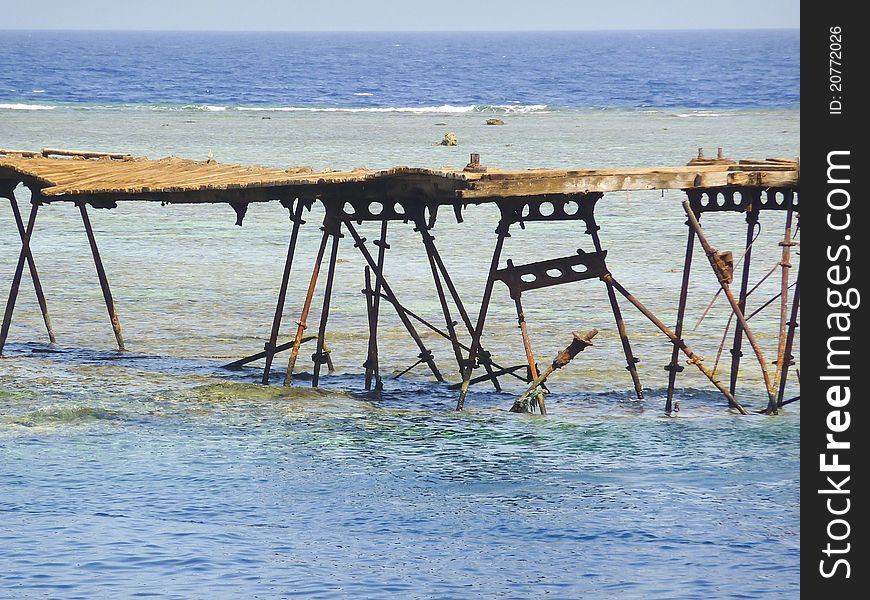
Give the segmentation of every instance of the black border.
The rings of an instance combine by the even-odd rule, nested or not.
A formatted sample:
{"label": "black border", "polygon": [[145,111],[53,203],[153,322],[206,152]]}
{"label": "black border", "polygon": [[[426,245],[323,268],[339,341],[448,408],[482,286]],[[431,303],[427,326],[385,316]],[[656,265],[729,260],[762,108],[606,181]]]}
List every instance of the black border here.
{"label": "black border", "polygon": [[[863,229],[866,222],[861,210],[865,195],[861,187],[866,171],[866,143],[861,134],[862,117],[868,110],[864,64],[867,57],[868,24],[859,17],[857,9],[862,4],[839,2],[804,2],[801,8],[801,212],[801,265],[805,272],[801,308],[801,589],[806,598],[865,598],[869,592],[864,584],[868,568],[862,546],[865,495],[858,491],[863,485],[864,466],[859,456],[867,451],[860,441],[860,432],[865,426],[866,387],[860,384],[867,337],[862,337],[864,305],[870,298],[865,293],[866,272]],[[828,315],[840,309],[829,308],[827,270],[833,263],[828,257],[829,246],[834,251],[845,242],[851,246],[851,262],[836,261],[851,266],[851,281],[844,286],[859,288],[862,305],[851,311],[850,372],[851,401],[847,407],[851,420],[850,428],[836,437],[851,442],[851,449],[839,452],[839,461],[850,465],[848,488],[851,506],[844,518],[850,522],[850,537],[832,545],[850,543],[850,552],[839,555],[851,564],[849,579],[842,564],[834,577],[826,578],[820,574],[820,561],[824,559],[829,570],[836,557],[828,558],[823,552],[829,540],[826,529],[831,519],[825,501],[833,496],[818,493],[831,485],[826,480],[828,474],[841,481],[841,474],[820,472],[820,454],[826,451],[827,417],[832,408],[825,397],[830,383],[819,379],[827,370]],[[851,225],[846,231],[833,231],[827,225],[827,193],[840,185],[828,184],[828,153],[841,150],[849,150],[850,180],[849,184]],[[831,27],[842,28],[842,90],[831,89]],[[832,115],[829,103],[841,95],[842,113]],[[842,503],[845,496],[839,495],[835,501]]]}

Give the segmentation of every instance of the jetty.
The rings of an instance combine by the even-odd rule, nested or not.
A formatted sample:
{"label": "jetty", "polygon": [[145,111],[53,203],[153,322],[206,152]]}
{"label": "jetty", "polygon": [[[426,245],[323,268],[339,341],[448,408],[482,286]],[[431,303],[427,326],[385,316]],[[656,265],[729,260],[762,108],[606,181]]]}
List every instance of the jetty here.
{"label": "jetty", "polygon": [[[487,382],[500,390],[499,378],[514,377],[528,384],[542,381],[525,320],[522,301],[526,291],[596,279],[606,287],[611,314],[593,316],[614,323],[621,340],[622,354],[635,396],[643,398],[643,390],[622,311],[627,305],[641,312],[673,345],[671,360],[665,367],[668,380],[665,413],[677,411],[674,393],[681,355],[702,372],[736,412],[747,414],[736,394],[743,341],[748,342],[763,374],[768,400],[764,413],[775,414],[788,401],[784,397],[799,314],[800,273],[791,281],[792,251],[799,226],[799,160],[782,158],[733,161],[718,152],[716,158],[706,158],[702,151],[685,165],[643,168],[501,170],[484,165],[475,153],[463,169],[400,167],[380,170],[316,171],[303,166],[284,169],[223,164],[170,157],[157,160],[117,153],[44,149],[40,151],[0,150],[0,196],[9,199],[21,246],[0,329],[0,356],[6,343],[25,266],[30,273],[50,342],[56,342],[46,301],[30,246],[39,209],[44,204],[68,202],[78,207],[119,351],[126,348],[109,280],[88,215],[89,208],[112,209],[120,202],[157,202],[167,204],[228,204],[237,224],[241,226],[250,203],[279,202],[289,211],[291,222],[287,251],[274,317],[262,351],[225,365],[233,369],[264,358],[262,383],[267,385],[276,354],[290,352],[284,384],[291,385],[302,343],[314,342],[312,386],[318,386],[324,365],[332,369],[326,337],[339,243],[348,234],[364,259],[369,337],[364,386],[369,390],[383,387],[377,341],[381,301],[392,305],[417,350],[416,361],[403,372],[424,364],[439,383],[446,380],[417,329],[424,326],[449,339],[459,373],[457,410],[463,410],[470,385]],[[686,193],[687,241],[675,323],[671,327],[659,319],[609,271],[595,215],[596,203],[606,194],[640,190],[682,190]],[[495,244],[474,319],[442,259],[432,232],[440,210],[451,210],[461,224],[466,206],[487,203],[497,206],[500,217],[495,226]],[[692,349],[684,337],[684,321],[696,243],[701,247],[737,322],[731,340],[731,376],[723,383]],[[761,215],[769,210],[786,213],[779,264],[781,291],[771,302],[780,301],[778,352],[772,363],[766,359],[745,315],[753,243]],[[406,308],[397,297],[404,291],[391,288],[384,271],[390,225],[413,227],[427,256],[444,321],[443,328]],[[511,229],[529,222],[581,222],[589,243],[572,254],[524,264],[502,254]],[[315,202],[325,207],[321,238],[293,336],[282,342],[281,328],[300,228]],[[515,305],[527,362],[523,365],[502,366],[485,346],[485,324],[494,287],[504,283]],[[715,249],[699,224],[703,215],[725,212],[744,213],[747,226],[741,280],[733,291],[733,255]],[[309,313],[326,258],[325,292],[316,334],[307,336]],[[30,192],[30,210],[25,221],[14,193],[22,183]],[[355,227],[364,222],[380,222],[380,235],[369,243]],[[540,413],[547,412],[541,395]]]}

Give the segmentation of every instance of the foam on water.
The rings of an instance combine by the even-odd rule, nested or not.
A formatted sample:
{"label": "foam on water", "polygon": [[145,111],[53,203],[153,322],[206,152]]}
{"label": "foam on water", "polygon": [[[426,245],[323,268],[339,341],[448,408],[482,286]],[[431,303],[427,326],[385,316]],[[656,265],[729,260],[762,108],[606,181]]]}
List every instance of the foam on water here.
{"label": "foam on water", "polygon": [[19,103],[0,103],[0,110],[24,110],[28,111],[49,110],[53,110],[55,106],[41,104]]}

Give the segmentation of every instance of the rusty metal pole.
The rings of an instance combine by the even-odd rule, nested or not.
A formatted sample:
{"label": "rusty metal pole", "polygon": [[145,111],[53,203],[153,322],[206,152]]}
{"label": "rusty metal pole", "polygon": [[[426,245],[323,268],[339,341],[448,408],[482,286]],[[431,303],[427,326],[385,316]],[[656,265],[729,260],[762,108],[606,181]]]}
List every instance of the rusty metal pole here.
{"label": "rusty metal pole", "polygon": [[453,320],[444,291],[444,287],[431,248],[431,243],[433,239],[424,221],[421,219],[416,222],[416,226],[415,230],[419,232],[422,238],[439,301],[445,320],[446,327],[457,364],[460,375],[463,370],[463,354],[460,347],[456,331],[456,321]]}
{"label": "rusty metal pole", "polygon": [[327,362],[324,352],[325,336],[331,301],[335,271],[337,261],[339,242],[342,236],[341,231],[341,222],[335,221],[330,228],[333,239],[322,306],[321,315],[318,332],[316,352],[312,356],[314,364],[312,383],[312,387],[317,387],[319,383],[321,365]]}
{"label": "rusty metal pole", "polygon": [[[748,288],[752,253],[752,248],[759,215],[752,202],[747,209],[746,218],[747,227],[744,258],[738,304],[739,309],[745,314],[747,299],[749,292]],[[743,328],[738,324],[735,329],[733,343],[731,351],[732,359],[730,373],[730,384],[729,389],[732,395],[736,395],[736,389],[741,359],[743,355],[742,350]]]}
{"label": "rusty metal pole", "polygon": [[780,244],[782,251],[780,265],[782,270],[781,277],[780,312],[780,321],[776,369],[774,379],[774,388],[778,389],[784,363],[787,359],[785,352],[789,306],[788,297],[789,281],[791,265],[791,247],[797,244],[792,239],[791,233],[793,213],[793,209],[789,198],[789,206],[787,210],[784,237]]}
{"label": "rusty metal pole", "polygon": [[297,323],[297,328],[290,356],[288,360],[288,366],[283,385],[287,386],[292,383],[293,373],[302,341],[305,329],[307,328],[307,321],[314,295],[319,274],[327,243],[330,234],[325,220],[322,228],[323,233],[312,271],[306,296],[300,317]]}
{"label": "rusty metal pole", "polygon": [[407,311],[400,308],[401,306],[391,288],[386,281],[381,270],[377,268],[377,264],[365,244],[365,240],[358,233],[352,223],[348,221],[345,225],[353,238],[357,247],[367,263],[372,269],[376,277],[381,279],[382,288],[387,300],[393,305],[402,323],[420,350],[418,357],[421,361],[425,362],[439,383],[444,381],[443,377],[435,363],[432,353],[425,345],[408,317]]}
{"label": "rusty metal pole", "polygon": [[796,280],[795,290],[793,298],[790,318],[788,324],[788,332],[781,359],[783,364],[779,384],[777,403],[777,407],[782,406],[786,387],[789,367],[793,364],[792,348],[796,329],[798,325],[800,298],[800,268]]}
{"label": "rusty metal pole", "polygon": [[532,380],[538,377],[537,365],[535,360],[527,327],[521,299],[521,293],[518,291],[515,298],[515,302],[517,313],[517,318],[523,341],[524,348],[530,372]]}
{"label": "rusty metal pole", "polygon": [[457,412],[463,410],[465,401],[468,391],[476,357],[480,349],[480,342],[495,281],[495,273],[498,267],[505,240],[509,233],[509,224],[506,220],[502,219],[496,229],[497,239],[482,299],[477,322],[471,344],[471,348],[464,369],[462,382],[456,408]]}
{"label": "rusty metal pole", "polygon": [[20,287],[26,257],[30,247],[30,242],[34,228],[39,205],[39,201],[31,201],[32,205],[24,236],[22,240],[22,245],[13,278],[6,306],[2,324],[0,327],[0,357],[3,351],[10,327],[15,305]]}
{"label": "rusty metal pole", "polygon": [[[367,357],[365,365],[366,370],[365,383],[365,389],[370,391],[373,377],[376,391],[382,389],[382,382],[379,370],[379,353],[378,344],[379,312],[382,283],[382,277],[385,260],[385,252],[391,247],[387,241],[388,221],[384,220],[381,224],[380,238],[372,242],[378,247],[377,266],[377,273],[372,291],[371,304],[370,331]],[[367,274],[372,267],[367,266]]]}
{"label": "rusty metal pole", "polygon": [[755,353],[761,369],[766,389],[768,393],[768,410],[775,414],[776,410],[776,397],[764,357],[759,344],[749,327],[744,315],[740,309],[732,291],[729,286],[728,280],[718,264],[718,255],[706,239],[701,228],[690,207],[688,201],[684,201],[683,206],[689,219],[689,224],[695,231],[721,286],[744,333]]}
{"label": "rusty metal pole", "polygon": [[373,309],[374,292],[371,277],[371,269],[367,264],[364,269],[364,276],[365,288],[362,290],[365,295],[367,316],[369,333],[367,356],[363,365],[365,369],[365,380],[364,389],[368,391],[372,389],[372,382],[377,353],[376,346],[373,350],[373,338],[375,337],[376,325]]}
{"label": "rusty metal pole", "polygon": [[[694,252],[695,234],[694,229],[689,228],[678,307],[677,318],[674,332],[676,337],[682,339],[684,315],[687,303],[688,289]],[[674,344],[670,362],[665,368],[668,372],[668,383],[665,410],[665,414],[669,416],[673,413],[674,407],[673,398],[677,374],[684,369],[679,363],[680,348]]]}
{"label": "rusty metal pole", "polygon": [[[523,344],[532,381],[538,380],[539,375],[533,352],[530,338],[527,327],[521,299],[521,293],[518,289],[514,297],[517,313],[517,318],[522,337]],[[547,414],[546,405],[543,393],[537,395],[536,399],[542,416]]]}
{"label": "rusty metal pole", "polygon": [[[633,385],[638,399],[643,399],[644,395],[642,385],[640,381],[636,366],[639,360],[633,353],[628,336],[627,331],[615,293],[611,285],[606,283],[607,291],[610,305],[621,341],[626,361],[626,368],[629,372],[632,379]],[[602,246],[598,232],[600,228],[597,224],[594,218],[594,213],[590,209],[587,224],[588,227],[587,232],[591,235],[596,252],[602,252]]]}
{"label": "rusty metal pole", "polygon": [[276,346],[284,310],[286,296],[300,227],[305,222],[301,219],[305,202],[301,199],[297,199],[295,211],[292,216],[293,223],[284,268],[269,339],[265,346],[266,353],[264,370],[262,377],[262,384],[267,385],[269,382],[271,367],[276,351]]}
{"label": "rusty metal pole", "polygon": [[[40,309],[46,330],[49,336],[50,343],[56,343],[56,339],[49,314],[47,304],[41,283],[32,253],[29,247],[27,248],[26,259]],[[23,243],[25,232],[25,228],[18,204],[12,189],[4,190],[4,195],[10,202],[12,209],[14,218],[20,237]]]}
{"label": "rusty metal pole", "polygon": [[608,273],[601,277],[605,282],[610,281],[616,290],[621,294],[645,316],[677,346],[687,356],[689,364],[694,364],[728,400],[730,406],[736,409],[742,414],[747,414],[746,410],[733,398],[728,390],[703,363],[703,359],[699,356],[687,345],[685,341],[677,336],[659,319],[636,298],[632,295],[618,282]]}
{"label": "rusty metal pole", "polygon": [[124,351],[125,347],[119,319],[109,284],[101,258],[88,214],[85,202],[77,202],[93,256],[95,266],[106,306],[116,340],[119,351]]}

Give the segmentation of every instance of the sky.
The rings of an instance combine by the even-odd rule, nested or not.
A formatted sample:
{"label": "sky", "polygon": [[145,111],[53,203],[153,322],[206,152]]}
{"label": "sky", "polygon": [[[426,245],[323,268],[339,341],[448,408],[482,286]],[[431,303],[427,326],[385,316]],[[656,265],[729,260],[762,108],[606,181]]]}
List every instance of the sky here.
{"label": "sky", "polygon": [[799,0],[728,0],[724,2],[689,0],[409,0],[309,0],[304,2],[287,0],[37,0],[0,0],[0,29],[147,30],[289,31],[430,31],[696,29],[799,28]]}

